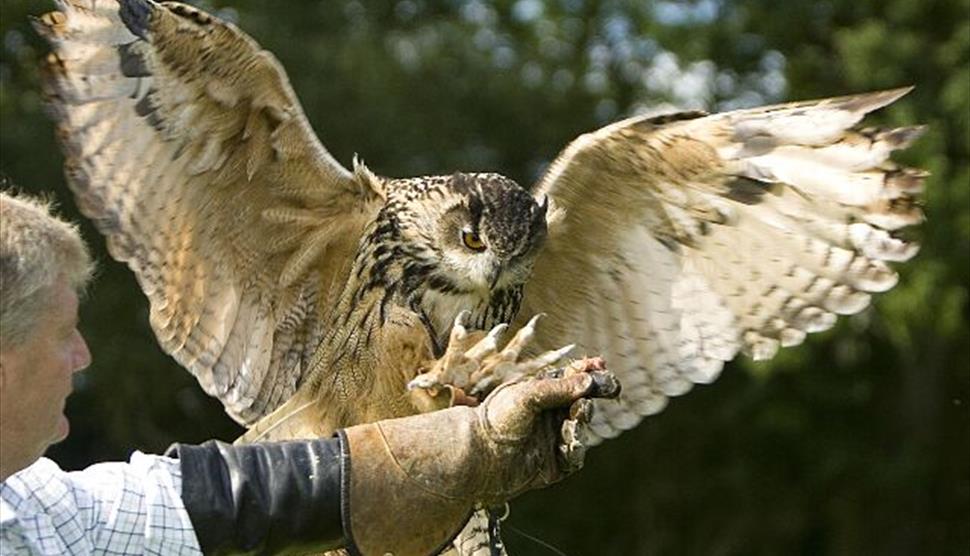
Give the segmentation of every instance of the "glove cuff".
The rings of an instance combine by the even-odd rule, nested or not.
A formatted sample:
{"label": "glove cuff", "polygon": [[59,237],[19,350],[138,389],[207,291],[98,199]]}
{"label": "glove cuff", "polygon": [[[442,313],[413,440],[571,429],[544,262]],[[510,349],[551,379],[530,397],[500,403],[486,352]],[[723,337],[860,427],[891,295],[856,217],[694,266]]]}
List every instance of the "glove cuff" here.
{"label": "glove cuff", "polygon": [[209,554],[240,552],[276,553],[285,549],[308,552],[332,549],[349,544],[349,535],[342,529],[341,510],[342,462],[347,459],[338,438],[323,440],[279,442],[236,446],[213,440],[198,446],[175,444],[167,453],[179,457],[182,474],[182,497],[203,552]]}

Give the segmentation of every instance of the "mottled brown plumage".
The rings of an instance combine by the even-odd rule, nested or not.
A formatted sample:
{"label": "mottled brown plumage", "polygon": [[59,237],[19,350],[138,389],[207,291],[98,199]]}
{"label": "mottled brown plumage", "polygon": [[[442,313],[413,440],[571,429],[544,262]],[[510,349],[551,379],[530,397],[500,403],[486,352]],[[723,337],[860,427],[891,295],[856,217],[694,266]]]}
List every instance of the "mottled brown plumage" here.
{"label": "mottled brown plumage", "polygon": [[[467,174],[399,180],[379,178],[358,163],[348,172],[318,143],[276,59],[239,30],[186,5],[142,1],[89,3],[78,0],[38,19],[37,28],[55,47],[49,59],[47,89],[67,158],[67,175],[83,210],[106,236],[113,255],[131,266],[152,303],[151,322],[162,345],[243,423],[252,424],[303,390],[322,401],[328,427],[410,411],[402,387],[427,360],[441,354],[453,319],[462,310],[472,311],[470,326],[483,329],[514,317],[550,314],[535,343],[548,349],[568,339],[607,357],[626,385],[622,403],[605,405],[595,425],[603,437],[629,427],[696,382],[709,382],[739,350],[762,359],[866,305],[869,292],[891,288],[897,277],[882,261],[905,260],[917,249],[891,232],[922,220],[915,198],[926,174],[894,165],[887,156],[919,136],[921,128],[851,130],[867,112],[896,100],[905,89],[710,115],[697,112],[630,118],[578,138],[560,155],[530,193],[497,174]],[[462,247],[459,237],[466,227],[483,238],[481,253]]]}
{"label": "mottled brown plumage", "polygon": [[[443,350],[453,321],[461,309],[471,310],[471,323],[482,329],[513,318],[535,253],[546,231],[542,208],[512,180],[493,174],[468,174],[400,180],[380,179],[358,163],[353,174],[339,165],[315,139],[281,70],[271,56],[235,29],[187,6],[132,3],[122,6],[76,2],[39,19],[38,27],[55,47],[50,59],[48,87],[66,153],[68,178],[83,210],[105,232],[112,255],[132,266],[152,304],[151,323],[163,347],[197,376],[204,390],[222,400],[231,416],[250,425],[274,410],[281,412],[260,427],[263,437],[329,434],[335,428],[416,411],[403,386]],[[467,225],[490,242],[490,253],[473,253],[459,244],[460,230]],[[267,432],[279,415],[295,415],[285,428]]]}
{"label": "mottled brown plumage", "polygon": [[906,89],[715,114],[688,112],[655,118],[636,116],[575,139],[529,192],[497,174],[461,174],[400,180],[380,178],[356,162],[352,172],[340,165],[316,139],[277,60],[239,30],[189,6],[136,0],[92,3],[78,0],[57,2],[61,10],[38,18],[37,30],[52,43],[46,86],[67,160],[65,169],[80,206],[105,236],[113,256],[131,266],[151,303],[151,323],[161,344],[240,422],[254,426],[250,439],[329,433],[333,428],[421,410],[404,386],[425,370],[419,382],[443,377],[439,363],[457,314],[469,310],[468,326],[480,329],[545,312],[549,318],[534,333],[533,346],[546,350],[573,341],[587,354],[602,354],[625,385],[620,401],[600,404],[592,426],[601,439],[629,428],[696,383],[710,382],[740,350],[761,360],[867,305],[870,293],[890,289],[897,277],[884,261],[907,261],[917,248],[892,233],[923,218],[915,200],[926,174],[889,162],[890,151],[906,147],[922,129],[854,130],[865,114],[902,97]]}

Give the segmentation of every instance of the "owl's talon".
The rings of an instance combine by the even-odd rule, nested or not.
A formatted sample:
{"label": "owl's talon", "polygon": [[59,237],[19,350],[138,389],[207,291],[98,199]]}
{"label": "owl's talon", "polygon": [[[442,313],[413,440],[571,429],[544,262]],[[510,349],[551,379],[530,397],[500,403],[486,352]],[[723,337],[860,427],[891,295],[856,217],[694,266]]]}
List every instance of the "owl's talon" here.
{"label": "owl's talon", "polygon": [[470,315],[469,311],[465,310],[460,312],[455,318],[451,332],[450,337],[449,345],[452,345],[452,342],[463,340],[467,335],[467,331],[465,324]]}
{"label": "owl's talon", "polygon": [[525,326],[518,330],[513,338],[508,343],[501,353],[502,360],[510,361],[516,361],[523,350],[534,338],[536,325],[539,319],[546,315],[541,313],[532,317]]}
{"label": "owl's talon", "polygon": [[487,337],[493,339],[497,343],[499,337],[508,329],[509,325],[508,323],[500,323],[492,328],[488,333]]}
{"label": "owl's talon", "polygon": [[[424,389],[434,396],[436,391],[447,388],[482,399],[499,384],[537,374],[567,356],[576,346],[572,345],[545,352],[535,357],[520,361],[520,356],[534,338],[537,324],[544,314],[535,314],[512,338],[501,351],[498,350],[499,339],[509,326],[504,323],[494,326],[487,334],[480,331],[467,331],[462,323],[467,317],[467,312],[463,311],[456,318],[445,354],[431,366],[431,370],[419,375],[408,383],[408,390]],[[453,397],[453,403],[466,405],[457,397]]]}
{"label": "owl's talon", "polygon": [[485,394],[498,386],[499,378],[494,375],[489,375],[475,382],[469,392],[470,395],[480,398],[484,398]]}
{"label": "owl's talon", "polygon": [[576,421],[581,424],[587,424],[591,421],[595,407],[591,399],[582,398],[571,404],[569,411],[569,419]]}
{"label": "owl's talon", "polygon": [[571,344],[555,350],[551,350],[520,364],[522,371],[528,374],[534,374],[535,372],[552,365],[558,362],[576,348],[575,344]]}
{"label": "owl's talon", "polygon": [[530,336],[534,334],[538,321],[545,318],[548,315],[545,313],[538,313],[533,316],[523,328],[527,330]]}
{"label": "owl's talon", "polygon": [[583,465],[585,454],[587,449],[585,423],[577,419],[568,419],[563,422],[561,433],[562,442],[559,446],[559,453],[563,467],[569,471],[578,471]]}
{"label": "owl's talon", "polygon": [[497,349],[499,336],[509,327],[504,323],[496,326],[480,341],[465,352],[464,356],[468,359],[480,365],[484,358],[494,353]]}
{"label": "owl's talon", "polygon": [[503,383],[515,382],[527,376],[531,376],[533,372],[523,372],[518,366],[514,365],[499,372],[488,371],[479,374],[483,375],[475,381],[468,393],[482,399],[496,387]]}
{"label": "owl's talon", "polygon": [[440,374],[431,370],[431,372],[423,373],[417,376],[407,384],[407,391],[418,389],[431,390],[443,387],[443,383],[439,380]]}
{"label": "owl's talon", "polygon": [[[572,345],[543,353],[537,357],[520,361],[519,357],[534,337],[536,324],[545,314],[538,314],[531,318],[525,326],[517,332],[501,352],[485,358],[480,368],[471,373],[469,377],[472,387],[468,390],[470,394],[483,398],[499,384],[520,379],[525,376],[535,375],[539,371],[557,362],[567,355],[576,346]],[[497,335],[506,328],[502,327],[500,331],[493,329],[490,335]]]}

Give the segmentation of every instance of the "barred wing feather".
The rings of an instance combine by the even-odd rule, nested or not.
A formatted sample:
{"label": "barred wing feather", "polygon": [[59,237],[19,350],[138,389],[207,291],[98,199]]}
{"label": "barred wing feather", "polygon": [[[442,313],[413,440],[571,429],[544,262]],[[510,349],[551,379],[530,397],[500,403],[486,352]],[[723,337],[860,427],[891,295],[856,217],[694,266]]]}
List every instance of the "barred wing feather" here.
{"label": "barred wing feather", "polygon": [[82,210],[106,237],[111,255],[131,266],[151,304],[151,324],[163,348],[194,373],[205,390],[222,401],[231,416],[249,424],[290,398],[303,378],[307,360],[321,338],[320,321],[337,284],[342,283],[363,228],[380,205],[380,192],[371,190],[335,160],[317,140],[277,60],[235,27],[185,5],[137,0],[115,2],[59,1],[58,10],[37,18],[34,26],[51,44],[45,88],[66,156],[66,174]]}
{"label": "barred wing feather", "polygon": [[565,337],[590,354],[602,354],[625,386],[619,402],[600,403],[592,426],[597,438],[613,437],[664,407],[669,397],[686,393],[694,384],[711,382],[740,350],[759,360],[773,357],[779,347],[801,344],[806,334],[830,328],[839,314],[856,314],[868,305],[871,293],[889,290],[898,278],[885,261],[904,261],[916,254],[917,246],[894,235],[894,231],[923,219],[915,198],[927,174],[891,163],[888,155],[919,137],[922,127],[854,130],[866,113],[893,102],[909,89],[889,91],[707,115],[693,111],[656,118],[634,117],[580,137],[568,146],[534,188],[535,195],[550,198],[549,238],[525,293],[521,318],[543,311],[549,315],[537,338],[539,346],[555,346]]}

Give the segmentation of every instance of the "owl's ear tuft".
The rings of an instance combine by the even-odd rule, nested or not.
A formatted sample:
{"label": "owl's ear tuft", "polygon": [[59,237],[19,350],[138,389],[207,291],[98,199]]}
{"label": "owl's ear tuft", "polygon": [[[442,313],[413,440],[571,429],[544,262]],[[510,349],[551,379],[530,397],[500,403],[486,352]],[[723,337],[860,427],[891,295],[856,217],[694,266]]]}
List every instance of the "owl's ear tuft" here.
{"label": "owl's ear tuft", "polygon": [[353,171],[355,178],[358,183],[364,190],[365,194],[372,192],[378,195],[382,199],[386,201],[387,195],[385,184],[385,180],[374,173],[365,165],[359,155],[355,154],[353,160]]}

